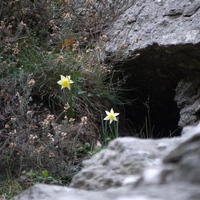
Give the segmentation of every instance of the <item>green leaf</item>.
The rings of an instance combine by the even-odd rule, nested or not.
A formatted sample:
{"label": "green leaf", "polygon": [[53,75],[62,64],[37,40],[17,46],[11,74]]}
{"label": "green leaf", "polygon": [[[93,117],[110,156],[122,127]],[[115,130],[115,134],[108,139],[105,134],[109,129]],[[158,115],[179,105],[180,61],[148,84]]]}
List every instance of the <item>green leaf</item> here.
{"label": "green leaf", "polygon": [[49,171],[45,170],[43,171],[42,172],[42,176],[46,178],[48,177],[48,172]]}
{"label": "green leaf", "polygon": [[79,90],[78,95],[85,94],[88,92],[84,91],[80,91]]}
{"label": "green leaf", "polygon": [[94,95],[92,93],[88,93],[87,96],[90,97]]}

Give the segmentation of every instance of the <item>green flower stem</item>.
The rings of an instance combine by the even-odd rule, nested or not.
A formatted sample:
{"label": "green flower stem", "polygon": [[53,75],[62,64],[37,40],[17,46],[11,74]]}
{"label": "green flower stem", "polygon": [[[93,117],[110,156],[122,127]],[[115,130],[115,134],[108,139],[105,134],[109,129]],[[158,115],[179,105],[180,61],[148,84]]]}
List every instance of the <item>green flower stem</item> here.
{"label": "green flower stem", "polygon": [[113,130],[114,122],[110,124],[109,122],[109,127],[111,135],[111,137],[112,139],[114,135]]}
{"label": "green flower stem", "polygon": [[119,137],[118,136],[118,118],[117,121],[113,121],[112,124],[109,124],[110,131],[112,135],[112,139]]}
{"label": "green flower stem", "polygon": [[118,125],[119,127],[118,119],[117,119],[115,127],[115,138],[117,138],[119,136],[118,131]]}
{"label": "green flower stem", "polygon": [[107,121],[105,121],[105,126],[104,123],[103,116],[101,115],[102,128],[103,136],[103,141],[106,145],[106,139],[108,135],[107,132]]}
{"label": "green flower stem", "polygon": [[69,104],[70,105],[69,112],[69,117],[71,118],[75,117],[74,116],[73,108],[74,110],[73,101],[73,95],[71,89],[69,92],[70,101]]}
{"label": "green flower stem", "polygon": [[[119,123],[118,122],[118,118],[117,121],[114,121],[110,124],[108,120],[103,120],[102,114],[101,116],[102,131],[103,133],[103,141],[105,145],[107,145],[109,141],[118,137],[119,136],[118,131],[119,130],[118,127]],[[109,124],[109,129],[108,126],[108,122]]]}

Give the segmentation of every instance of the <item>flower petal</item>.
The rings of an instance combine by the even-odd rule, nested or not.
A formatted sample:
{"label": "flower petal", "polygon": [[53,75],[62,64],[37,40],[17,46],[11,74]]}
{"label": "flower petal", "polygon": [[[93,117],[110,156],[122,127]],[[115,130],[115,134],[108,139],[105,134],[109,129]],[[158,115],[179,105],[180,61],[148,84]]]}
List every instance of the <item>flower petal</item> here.
{"label": "flower petal", "polygon": [[114,113],[115,117],[119,115],[119,113]]}
{"label": "flower petal", "polygon": [[66,77],[62,75],[59,76],[61,76],[61,80],[65,79]]}
{"label": "flower petal", "polygon": [[105,120],[109,120],[109,117],[107,116],[103,119]]}
{"label": "flower petal", "polygon": [[111,113],[109,111],[105,111],[107,116],[108,115]]}
{"label": "flower petal", "polygon": [[60,85],[62,85],[62,80],[59,80],[57,83]]}

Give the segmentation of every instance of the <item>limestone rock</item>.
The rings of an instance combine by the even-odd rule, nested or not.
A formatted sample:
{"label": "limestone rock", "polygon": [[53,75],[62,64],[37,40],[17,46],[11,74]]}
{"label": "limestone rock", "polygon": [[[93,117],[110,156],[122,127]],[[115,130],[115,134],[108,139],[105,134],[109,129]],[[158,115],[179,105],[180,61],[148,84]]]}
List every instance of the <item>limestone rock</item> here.
{"label": "limestone rock", "polygon": [[190,125],[195,124],[199,121],[200,105],[200,79],[193,76],[191,77],[189,77],[180,81],[179,82],[176,89],[175,101],[177,102],[177,105],[180,110],[180,115],[179,126],[183,127],[187,125]]}
{"label": "limestone rock", "polygon": [[15,200],[71,200],[127,200],[157,200],[155,199],[162,200],[168,200],[169,198],[173,200],[198,200],[200,196],[199,186],[191,186],[187,184],[183,183],[179,184],[172,184],[170,185],[160,185],[159,187],[155,186],[148,186],[136,188],[130,187],[131,188],[115,189],[103,191],[86,191],[78,189],[70,189],[65,187],[41,184],[36,185],[28,189],[19,195],[12,199]]}
{"label": "limestone rock", "polygon": [[125,137],[116,139],[109,144],[107,148],[94,156],[90,159],[83,162],[83,169],[76,175],[74,177],[72,181],[71,186],[72,187],[91,190],[99,190],[106,189],[112,187],[119,187],[125,184],[136,181],[143,170],[147,167],[153,167],[155,168],[161,165],[161,160],[167,151],[176,145],[180,142],[180,138],[165,138],[157,140],[149,139],[144,140],[130,137]]}
{"label": "limestone rock", "polygon": [[186,44],[195,44],[199,43],[200,39],[200,20],[199,22],[200,14],[200,1],[180,0],[153,0],[155,1],[139,0],[141,1],[130,2],[130,7],[121,15],[118,18],[114,23],[112,29],[108,30],[107,34],[111,40],[107,43],[107,52],[119,52],[121,43],[125,45],[123,52],[128,54],[137,50],[146,48],[146,47],[154,44],[158,44],[158,46]]}
{"label": "limestone rock", "polygon": [[185,182],[193,184],[200,184],[200,170],[199,166],[200,160],[200,123],[196,126],[188,126],[184,128],[182,132],[183,136],[182,137],[182,141],[171,151],[163,158],[163,163],[159,169],[148,168],[144,170],[140,183],[145,184],[166,184]]}

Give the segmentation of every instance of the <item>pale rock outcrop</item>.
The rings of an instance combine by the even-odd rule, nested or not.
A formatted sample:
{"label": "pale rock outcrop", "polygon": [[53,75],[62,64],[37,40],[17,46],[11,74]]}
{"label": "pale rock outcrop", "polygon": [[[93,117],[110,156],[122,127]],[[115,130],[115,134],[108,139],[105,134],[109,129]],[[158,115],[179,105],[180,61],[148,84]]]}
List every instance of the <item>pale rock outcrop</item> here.
{"label": "pale rock outcrop", "polygon": [[125,137],[116,139],[109,144],[107,148],[94,156],[90,159],[83,162],[83,168],[73,179],[71,185],[73,187],[90,190],[101,190],[113,187],[119,187],[125,184],[136,181],[139,177],[142,171],[147,167],[151,167],[156,168],[160,166],[162,162],[163,157],[169,150],[180,142],[180,138],[165,138],[157,140],[149,139],[144,140],[136,138],[129,137]]}

